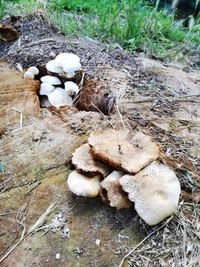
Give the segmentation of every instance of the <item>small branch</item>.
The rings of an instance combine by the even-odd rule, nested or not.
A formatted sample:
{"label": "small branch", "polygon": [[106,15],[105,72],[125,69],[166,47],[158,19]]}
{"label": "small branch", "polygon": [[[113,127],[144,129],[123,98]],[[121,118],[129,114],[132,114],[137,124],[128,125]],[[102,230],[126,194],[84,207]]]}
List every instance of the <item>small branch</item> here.
{"label": "small branch", "polygon": [[22,128],[23,124],[23,112],[18,109],[14,108],[12,108],[13,110],[19,113],[20,113],[20,120],[19,125],[20,123],[20,128]]}
{"label": "small branch", "polygon": [[45,220],[48,215],[52,210],[56,204],[56,202],[55,202],[51,204],[47,209],[39,218],[34,225],[29,228],[31,229],[29,229],[27,234],[33,233],[35,230],[36,229],[43,224]]}

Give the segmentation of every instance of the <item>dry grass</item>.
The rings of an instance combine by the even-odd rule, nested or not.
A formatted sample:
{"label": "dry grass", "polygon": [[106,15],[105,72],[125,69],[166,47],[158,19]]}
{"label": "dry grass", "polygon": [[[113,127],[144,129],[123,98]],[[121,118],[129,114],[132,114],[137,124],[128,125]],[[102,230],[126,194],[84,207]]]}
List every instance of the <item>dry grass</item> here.
{"label": "dry grass", "polygon": [[[141,223],[146,231],[146,238],[133,248],[129,248],[129,252],[124,257],[119,266],[142,267],[199,267],[200,263],[200,208],[199,204],[200,198],[200,168],[198,157],[192,156],[190,152],[195,146],[196,140],[192,140],[182,137],[179,131],[184,127],[190,129],[191,137],[197,126],[191,121],[183,121],[176,119],[175,113],[182,107],[182,96],[173,94],[175,93],[170,91],[167,84],[156,82],[157,77],[138,69],[138,73],[132,76],[132,88],[122,94],[119,101],[120,105],[119,109],[124,109],[123,118],[124,122],[128,116],[131,124],[152,136],[159,144],[161,148],[161,160],[175,170],[181,184],[182,192],[179,208],[176,215],[170,220],[163,222],[153,228],[147,227],[141,220]],[[159,118],[171,127],[169,130],[164,130],[159,122]],[[188,102],[198,101],[198,96],[191,96]],[[148,116],[143,115],[142,108],[150,110]],[[135,92],[139,93],[140,97],[135,98]],[[139,107],[138,114],[134,111],[137,110],[136,105]],[[158,120],[157,124],[154,120]]]}
{"label": "dry grass", "polygon": [[[128,260],[128,266],[133,267],[139,267],[143,266],[147,267],[154,266],[186,267],[198,267],[200,260],[200,223],[199,219],[200,211],[198,210],[192,211],[191,205],[187,203],[183,203],[179,208],[179,210],[176,215],[165,227],[158,231],[153,235],[144,243],[142,247],[138,247],[131,255]],[[155,229],[151,229],[151,231],[155,231]]]}

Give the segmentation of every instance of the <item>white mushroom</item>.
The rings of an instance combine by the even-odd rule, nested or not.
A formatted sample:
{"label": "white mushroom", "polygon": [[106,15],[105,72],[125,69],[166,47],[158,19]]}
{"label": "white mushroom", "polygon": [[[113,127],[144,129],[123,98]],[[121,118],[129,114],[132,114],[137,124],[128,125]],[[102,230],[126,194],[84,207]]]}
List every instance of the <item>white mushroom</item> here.
{"label": "white mushroom", "polygon": [[87,177],[87,176],[81,173],[76,170],[74,170],[69,174],[67,182],[69,189],[75,194],[79,196],[90,197],[95,197],[99,194],[100,186],[100,175],[96,175],[91,178],[92,177]]}
{"label": "white mushroom", "polygon": [[75,73],[75,71],[77,71],[81,69],[81,64],[78,62],[69,62],[67,61],[63,63],[63,69],[67,76],[67,78],[71,78],[74,77]]}
{"label": "white mushroom", "polygon": [[72,96],[76,95],[79,91],[79,88],[74,82],[68,81],[64,83],[65,87],[65,91],[66,91],[68,95]]}
{"label": "white mushroom", "polygon": [[77,71],[81,69],[80,58],[76,55],[72,53],[60,53],[55,59],[56,63],[57,61],[58,66],[62,67],[64,72],[66,73],[68,79],[74,77],[75,73],[75,71]]}
{"label": "white mushroom", "polygon": [[33,81],[34,77],[34,74],[32,72],[28,71],[27,70],[24,74],[24,79],[32,79]]}
{"label": "white mushroom", "polygon": [[46,69],[51,72],[56,73],[62,73],[63,71],[62,67],[58,66],[58,62],[56,60],[53,60],[49,61],[46,65]]}
{"label": "white mushroom", "polygon": [[122,177],[119,181],[121,185],[123,190],[128,193],[128,196],[131,201],[135,202],[135,208],[140,217],[149,225],[156,225],[164,219],[172,214],[176,211],[178,204],[180,193],[180,184],[175,172],[165,165],[161,164],[157,162],[154,162],[135,175],[126,175]]}
{"label": "white mushroom", "polygon": [[28,70],[30,72],[34,74],[34,75],[38,75],[39,73],[39,69],[37,67],[33,66],[31,67],[29,67]]}
{"label": "white mushroom", "polygon": [[63,89],[59,87],[57,88],[52,92],[48,95],[49,102],[54,106],[57,108],[60,108],[62,106],[72,106],[73,104],[72,98],[68,95],[67,94],[64,89]]}
{"label": "white mushroom", "polygon": [[40,79],[43,83],[47,83],[53,85],[60,85],[61,83],[61,81],[56,77],[48,75],[41,77],[41,79]]}
{"label": "white mushroom", "polygon": [[42,95],[48,95],[56,88],[52,85],[47,83],[41,83],[40,88],[39,94]]}
{"label": "white mushroom", "polygon": [[62,64],[62,62],[67,60],[71,61],[75,61],[80,62],[80,58],[76,55],[72,53],[62,53],[58,55],[57,55],[55,59],[56,61]]}

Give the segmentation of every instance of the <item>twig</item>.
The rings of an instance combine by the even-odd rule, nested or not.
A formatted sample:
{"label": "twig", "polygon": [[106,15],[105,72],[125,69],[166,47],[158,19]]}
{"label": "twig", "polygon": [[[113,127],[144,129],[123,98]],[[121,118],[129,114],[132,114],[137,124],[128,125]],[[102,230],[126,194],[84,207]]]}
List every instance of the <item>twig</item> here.
{"label": "twig", "polygon": [[104,118],[108,120],[107,121],[114,130],[114,125],[109,121],[110,120],[106,118],[108,117],[96,106],[93,102],[92,105]]}
{"label": "twig", "polygon": [[4,213],[0,213],[0,216],[4,216],[12,214],[15,214],[15,212],[6,212]]}
{"label": "twig", "polygon": [[78,86],[79,86],[79,89],[80,91],[83,85],[85,74],[83,71],[82,75],[81,80]]}
{"label": "twig", "polygon": [[157,229],[152,232],[139,243],[131,250],[123,257],[120,263],[119,267],[123,267],[124,260],[129,256],[145,241],[151,236],[160,230],[170,222],[173,217],[172,215],[166,222]]}
{"label": "twig", "polygon": [[49,42],[57,42],[58,40],[59,39],[49,38],[43,38],[45,39],[38,40],[25,45],[21,46],[21,50],[22,49],[33,46],[38,45],[42,43]]}
{"label": "twig", "polygon": [[120,118],[122,125],[124,129],[126,128],[123,120],[123,117],[119,109],[118,101],[117,100],[116,106],[117,112]]}
{"label": "twig", "polygon": [[4,261],[7,256],[20,244],[24,238],[26,230],[26,229],[25,225],[21,222],[17,221],[19,224],[23,226],[23,230],[19,241],[4,255],[0,260],[0,263]]}
{"label": "twig", "polygon": [[41,184],[41,181],[38,181],[24,194],[27,195],[34,190],[37,186]]}
{"label": "twig", "polygon": [[13,110],[20,113],[20,128],[22,128],[23,124],[23,112],[18,109],[14,108],[12,108]]}
{"label": "twig", "polygon": [[35,229],[39,227],[39,226],[43,224],[45,219],[52,210],[54,206],[55,206],[57,202],[55,202],[51,204],[47,209],[39,218],[34,225],[29,228],[31,229],[29,229],[27,234],[29,234],[35,231]]}

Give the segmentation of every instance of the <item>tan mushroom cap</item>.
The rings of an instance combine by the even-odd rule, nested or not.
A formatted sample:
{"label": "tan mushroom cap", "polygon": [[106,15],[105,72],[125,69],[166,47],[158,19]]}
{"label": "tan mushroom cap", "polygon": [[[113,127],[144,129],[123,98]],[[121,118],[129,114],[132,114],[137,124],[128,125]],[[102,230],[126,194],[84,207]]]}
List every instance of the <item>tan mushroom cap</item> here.
{"label": "tan mushroom cap", "polygon": [[122,177],[119,181],[121,185],[123,190],[128,193],[128,196],[131,201],[135,202],[135,208],[140,217],[149,225],[156,225],[164,219],[172,214],[176,211],[178,204],[180,194],[181,190],[179,181],[174,171],[167,166],[156,162],[154,162],[135,175],[126,175]]}
{"label": "tan mushroom cap", "polygon": [[91,152],[94,157],[106,163],[112,167],[118,169],[126,171],[130,173],[136,173],[146,166],[159,157],[159,146],[151,140],[151,138],[141,132],[136,133],[132,133],[128,130],[120,130],[108,129],[106,130],[100,130],[96,132],[91,133],[88,139],[88,142],[91,147]]}
{"label": "tan mushroom cap", "polygon": [[120,171],[114,170],[111,174],[106,177],[101,183],[102,191],[101,189],[100,194],[103,200],[108,200],[111,207],[116,207],[117,209],[128,208],[133,204],[128,198],[127,193],[125,193],[122,189],[121,184],[120,186],[119,180],[124,174],[124,173]]}
{"label": "tan mushroom cap", "polygon": [[103,163],[98,161],[99,160],[94,160],[94,159],[90,151],[90,148],[88,144],[84,144],[77,148],[73,154],[72,158],[72,162],[76,167],[77,168],[85,172],[91,172],[92,174],[99,173],[103,175],[103,177],[105,177],[111,172],[110,168]]}
{"label": "tan mushroom cap", "polygon": [[92,178],[87,176],[84,174],[83,174],[77,170],[75,170],[71,172],[68,177],[67,183],[70,191],[79,196],[90,197],[95,197],[99,194],[100,188],[100,179],[101,175],[97,175],[92,177]]}

